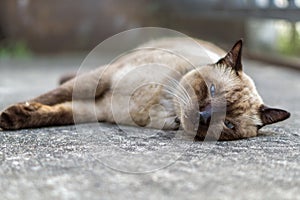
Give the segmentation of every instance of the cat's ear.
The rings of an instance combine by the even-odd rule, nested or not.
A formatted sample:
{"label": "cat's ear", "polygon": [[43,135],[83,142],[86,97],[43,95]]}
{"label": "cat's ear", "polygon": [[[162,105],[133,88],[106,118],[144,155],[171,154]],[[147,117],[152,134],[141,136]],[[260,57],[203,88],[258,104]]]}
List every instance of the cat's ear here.
{"label": "cat's ear", "polygon": [[282,121],[290,117],[290,113],[284,110],[275,108],[270,108],[264,105],[263,104],[260,108],[260,114],[263,125],[264,126],[270,124],[276,123],[277,122]]}
{"label": "cat's ear", "polygon": [[237,41],[230,51],[226,54],[226,56],[218,61],[218,63],[223,63],[227,65],[225,66],[231,67],[237,74],[241,71],[243,70],[241,59],[242,59],[242,52],[243,40],[241,39],[238,41]]}

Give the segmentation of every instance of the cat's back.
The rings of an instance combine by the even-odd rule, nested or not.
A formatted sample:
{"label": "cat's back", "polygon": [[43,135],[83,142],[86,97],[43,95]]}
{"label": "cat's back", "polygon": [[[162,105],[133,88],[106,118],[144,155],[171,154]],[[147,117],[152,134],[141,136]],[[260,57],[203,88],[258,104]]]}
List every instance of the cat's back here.
{"label": "cat's back", "polygon": [[174,38],[164,38],[157,40],[153,40],[142,45],[137,49],[147,49],[147,48],[155,50],[155,49],[163,51],[164,50],[171,54],[175,54],[177,56],[181,58],[186,59],[193,63],[197,63],[197,65],[204,65],[209,63],[213,63],[217,61],[227,53],[224,50],[217,46],[212,43],[203,40],[185,37],[180,38],[176,37]]}
{"label": "cat's back", "polygon": [[173,77],[176,75],[182,76],[183,75],[192,69],[198,66],[214,63],[226,54],[222,49],[211,43],[201,40],[189,38],[163,38],[156,40],[150,41],[125,54],[116,60],[114,64],[115,68],[113,79],[113,83],[120,81],[120,79],[124,79],[131,85],[135,82],[144,82],[155,81],[157,82],[167,75]]}

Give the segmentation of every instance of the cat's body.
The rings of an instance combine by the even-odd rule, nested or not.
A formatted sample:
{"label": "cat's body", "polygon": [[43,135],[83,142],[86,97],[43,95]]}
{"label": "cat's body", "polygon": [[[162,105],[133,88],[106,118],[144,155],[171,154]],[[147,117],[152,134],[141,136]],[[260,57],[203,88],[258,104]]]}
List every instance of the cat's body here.
{"label": "cat's body", "polygon": [[270,109],[264,106],[262,101],[256,90],[252,80],[242,71],[241,58],[242,41],[238,42],[228,54],[216,46],[205,41],[182,38],[167,38],[147,43],[119,58],[109,65],[101,67],[91,72],[81,75],[66,82],[56,89],[27,102],[14,105],[2,112],[0,116],[0,128],[5,129],[15,129],[46,126],[101,121],[161,129],[169,129],[174,130],[180,127],[202,139],[206,136],[217,139],[236,139],[256,136],[258,129],[264,125],[283,120],[289,117],[289,112],[277,109]]}

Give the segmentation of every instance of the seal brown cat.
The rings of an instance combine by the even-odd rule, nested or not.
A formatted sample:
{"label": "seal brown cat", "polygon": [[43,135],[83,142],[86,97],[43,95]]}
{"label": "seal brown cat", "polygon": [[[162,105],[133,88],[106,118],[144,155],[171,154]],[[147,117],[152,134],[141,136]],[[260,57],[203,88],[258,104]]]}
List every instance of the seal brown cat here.
{"label": "seal brown cat", "polygon": [[[13,130],[18,129],[101,121],[121,124],[172,130],[182,128],[188,133],[194,134],[196,138],[202,140],[206,137],[215,139],[228,140],[246,138],[256,136],[259,129],[263,126],[287,119],[291,115],[287,111],[267,107],[263,102],[257,91],[251,78],[244,73],[241,60],[242,54],[242,40],[238,41],[228,53],[211,43],[200,40],[194,40],[182,38],[165,38],[160,40],[149,42],[122,56],[109,65],[100,67],[95,70],[63,81],[64,83],[55,89],[31,100],[13,105],[4,110],[0,116],[0,127],[5,130]],[[200,55],[195,47],[195,43],[201,47],[206,56]]]}

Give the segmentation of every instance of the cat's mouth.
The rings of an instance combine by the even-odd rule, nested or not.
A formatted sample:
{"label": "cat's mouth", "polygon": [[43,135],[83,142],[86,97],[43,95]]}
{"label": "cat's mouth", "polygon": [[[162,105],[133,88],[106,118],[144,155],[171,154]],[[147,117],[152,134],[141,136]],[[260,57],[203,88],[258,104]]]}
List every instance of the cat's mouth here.
{"label": "cat's mouth", "polygon": [[218,106],[214,111],[209,103],[208,105],[200,109],[198,113],[198,120],[199,118],[197,132],[195,138],[197,140],[213,140],[217,139],[218,135],[223,131],[224,115],[222,111],[222,109],[218,109]]}
{"label": "cat's mouth", "polygon": [[206,135],[208,131],[211,120],[211,108],[209,104],[208,106],[201,108],[199,112],[198,113],[198,119],[199,119],[197,131],[195,138],[195,140],[204,140]]}
{"label": "cat's mouth", "polygon": [[221,109],[220,109],[216,105],[213,110],[211,104],[207,104],[197,109],[198,108],[189,109],[185,110],[185,112],[181,119],[182,123],[186,130],[190,133],[199,138],[206,139],[211,136],[211,138],[215,140],[216,136],[220,135],[218,133],[223,130],[223,128],[222,124],[224,120],[224,114]]}
{"label": "cat's mouth", "polygon": [[223,128],[221,126],[221,129],[218,123],[217,123],[210,126],[202,125],[199,124],[197,132],[195,138],[195,140],[199,140],[203,141],[204,139],[209,141],[210,140],[212,141],[219,140],[223,132]]}
{"label": "cat's mouth", "polygon": [[210,139],[207,137],[209,127],[210,126],[202,125],[199,124],[197,132],[194,138],[195,141],[204,141],[205,139],[208,140]]}

